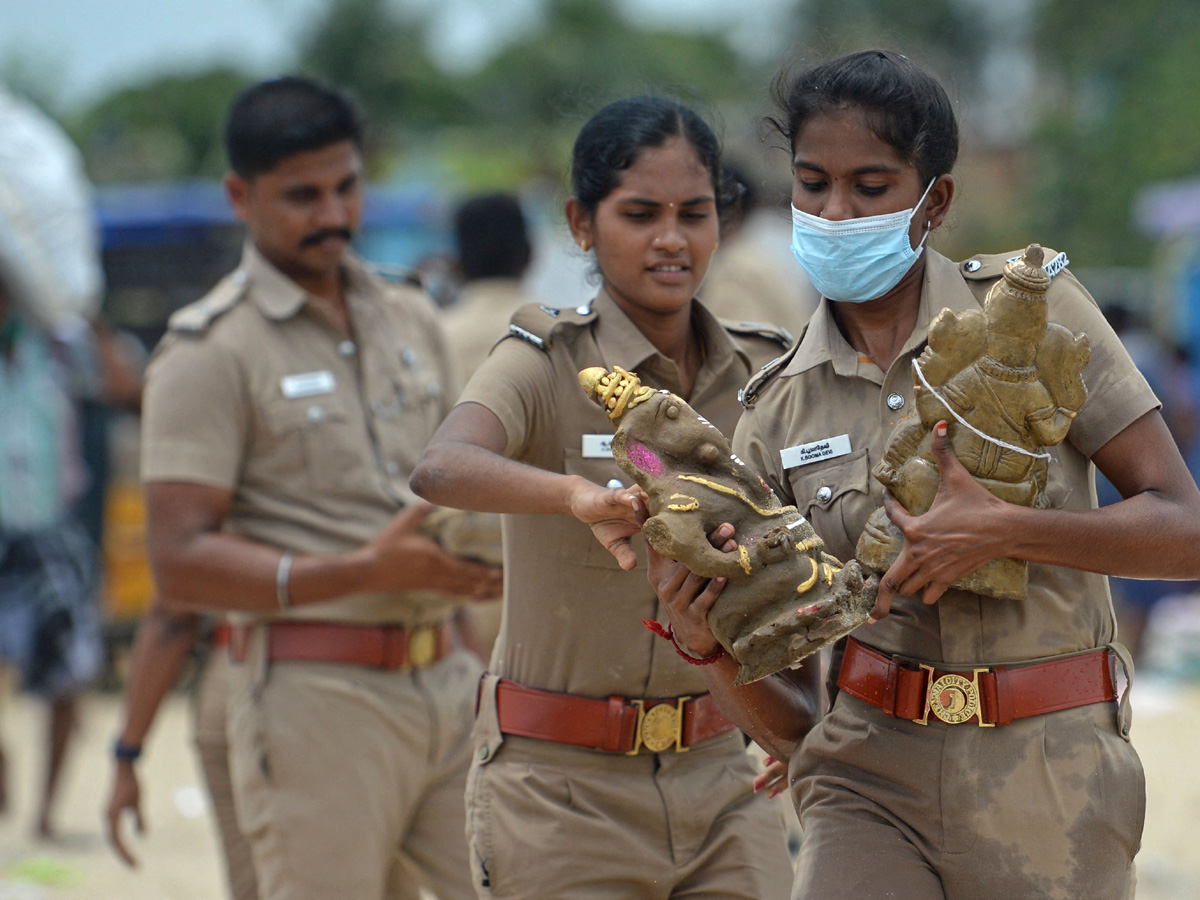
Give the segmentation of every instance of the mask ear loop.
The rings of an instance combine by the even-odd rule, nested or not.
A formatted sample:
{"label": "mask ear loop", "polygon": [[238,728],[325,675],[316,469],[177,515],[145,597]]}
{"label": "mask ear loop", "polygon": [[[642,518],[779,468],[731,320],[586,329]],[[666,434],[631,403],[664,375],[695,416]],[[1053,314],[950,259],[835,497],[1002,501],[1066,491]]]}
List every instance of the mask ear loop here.
{"label": "mask ear loop", "polygon": [[[913,251],[914,255],[919,255],[923,250],[925,244],[932,230],[931,225],[931,220],[927,217],[922,237],[920,241]],[[933,186],[941,176],[934,176],[919,199],[913,210],[914,217],[917,211],[926,200]]]}

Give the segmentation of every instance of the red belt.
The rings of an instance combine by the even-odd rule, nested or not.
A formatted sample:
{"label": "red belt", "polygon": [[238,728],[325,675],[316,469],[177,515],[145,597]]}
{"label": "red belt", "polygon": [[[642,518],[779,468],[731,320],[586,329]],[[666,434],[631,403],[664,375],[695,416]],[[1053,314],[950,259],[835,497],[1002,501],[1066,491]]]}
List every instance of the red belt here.
{"label": "red belt", "polygon": [[598,699],[532,689],[508,680],[499,680],[496,691],[497,713],[501,732],[509,734],[633,755],[644,749],[656,753],[669,750],[683,752],[696,743],[732,730],[736,727],[723,716],[710,694],[664,699],[628,699],[620,696]]}
{"label": "red belt", "polygon": [[229,645],[231,641],[231,633],[232,629],[229,621],[222,619],[216,626],[212,632],[210,640],[212,649],[222,648]]}
{"label": "red belt", "polygon": [[[279,621],[266,624],[268,659],[273,662],[294,661],[341,664],[392,670],[407,670],[425,667],[442,659],[453,650],[453,631],[443,624],[414,627],[387,625],[358,625],[323,622],[293,621]],[[233,658],[240,663],[247,656],[248,626],[235,628],[231,645]]]}
{"label": "red belt", "polygon": [[1116,699],[1109,651],[1104,649],[1027,665],[979,667],[952,673],[883,653],[849,638],[837,681],[838,688],[896,717],[927,725],[930,713],[950,725],[973,721],[984,727],[1009,724],[1013,720]]}

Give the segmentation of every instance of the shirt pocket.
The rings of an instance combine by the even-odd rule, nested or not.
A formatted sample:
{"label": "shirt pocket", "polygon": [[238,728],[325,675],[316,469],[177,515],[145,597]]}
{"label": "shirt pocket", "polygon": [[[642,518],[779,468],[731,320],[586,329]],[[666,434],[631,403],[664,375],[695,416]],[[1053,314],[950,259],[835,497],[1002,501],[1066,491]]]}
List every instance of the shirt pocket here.
{"label": "shirt pocket", "polygon": [[366,435],[362,428],[357,428],[345,401],[335,395],[317,397],[298,399],[274,399],[262,405],[262,416],[269,445],[263,458],[278,475],[303,476],[305,484],[318,491],[338,487],[372,467]]}
{"label": "shirt pocket", "polygon": [[867,447],[843,457],[793,468],[786,472],[798,510],[803,514],[826,544],[828,551],[845,563],[855,555],[855,548],[867,519],[877,506],[871,496],[871,480]]}
{"label": "shirt pocket", "polygon": [[[601,458],[584,457],[580,449],[564,448],[563,469],[565,474],[581,476],[602,487],[615,486],[617,482],[626,487],[633,486],[632,482],[611,457]],[[576,548],[582,552],[570,554],[586,566],[620,570],[620,566],[613,555],[599,542],[587,527],[579,523],[582,529],[586,529],[587,543],[586,548]],[[642,535],[633,536],[632,544],[638,554],[639,566],[645,561]],[[564,531],[564,542],[571,542],[568,532]]]}

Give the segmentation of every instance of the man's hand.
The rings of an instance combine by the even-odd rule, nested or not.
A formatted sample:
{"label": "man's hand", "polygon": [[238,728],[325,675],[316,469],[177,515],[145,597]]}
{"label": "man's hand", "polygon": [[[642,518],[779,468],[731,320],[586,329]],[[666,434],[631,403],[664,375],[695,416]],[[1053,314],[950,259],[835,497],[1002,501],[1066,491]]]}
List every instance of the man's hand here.
{"label": "man's hand", "polygon": [[423,501],[417,501],[398,513],[376,538],[367,545],[373,573],[372,584],[378,590],[411,590],[426,589],[477,600],[497,598],[502,593],[502,569],[453,556],[445,551],[434,541],[419,532],[421,523],[435,507]]}
{"label": "man's hand", "polygon": [[884,503],[888,516],[904,535],[904,545],[896,560],[881,579],[875,605],[868,620],[872,623],[888,615],[894,596],[910,596],[921,593],[924,604],[935,604],[954,581],[993,559],[1005,556],[1003,542],[1005,537],[1004,514],[1011,505],[996,497],[975,481],[955,455],[947,433],[946,422],[936,423],[931,436],[931,445],[939,470],[939,487],[931,508],[922,516],[913,516],[889,493],[884,494]]}
{"label": "man's hand", "polygon": [[637,556],[631,545],[630,538],[640,531],[639,512],[645,509],[645,494],[638,488],[602,488],[581,477],[569,496],[569,509],[573,516],[591,527],[596,538],[615,557],[622,570],[630,571],[637,566]]}
{"label": "man's hand", "polygon": [[105,816],[107,823],[107,833],[110,845],[122,860],[130,867],[137,867],[138,861],[127,849],[121,835],[121,814],[127,810],[133,813],[136,833],[142,836],[146,831],[140,805],[140,787],[133,762],[117,761],[114,782]]}

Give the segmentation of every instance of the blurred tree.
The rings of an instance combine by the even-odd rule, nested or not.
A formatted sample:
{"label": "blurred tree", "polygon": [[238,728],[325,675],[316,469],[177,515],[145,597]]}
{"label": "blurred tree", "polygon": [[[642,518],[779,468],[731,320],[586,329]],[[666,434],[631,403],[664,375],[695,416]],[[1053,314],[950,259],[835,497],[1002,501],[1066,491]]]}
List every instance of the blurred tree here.
{"label": "blurred tree", "polygon": [[471,121],[472,112],[463,95],[459,80],[436,67],[427,49],[427,23],[390,0],[338,0],[328,6],[325,18],[317,20],[300,40],[299,69],[350,90],[360,102],[378,138],[391,145],[406,135]]}
{"label": "blurred tree", "polygon": [[156,77],[134,87],[119,90],[68,123],[68,129],[84,153],[91,179],[99,183],[222,175],[225,166],[221,138],[222,121],[233,97],[253,80],[248,74],[232,68],[219,67],[192,74],[175,74]]}
{"label": "blurred tree", "polygon": [[1039,26],[1039,50],[1048,88],[1049,110],[1036,141],[1036,189],[1031,196],[1031,215],[1070,250],[1073,262],[1094,265],[1145,264],[1151,252],[1148,242],[1134,231],[1129,210],[1136,191],[1152,181],[1200,175],[1200,95],[1194,87],[1200,80],[1200,5],[1193,0],[1143,0],[1136,5],[1112,0],[1047,0]]}

